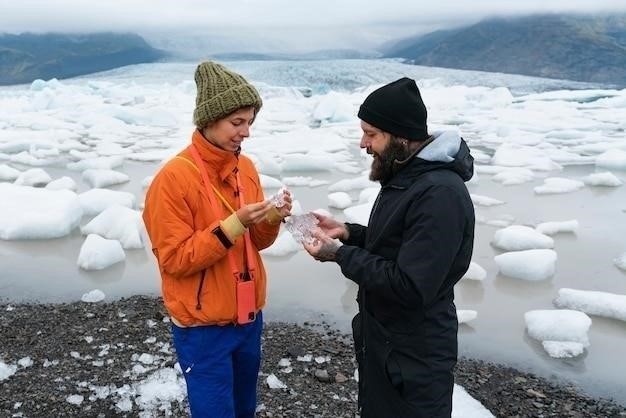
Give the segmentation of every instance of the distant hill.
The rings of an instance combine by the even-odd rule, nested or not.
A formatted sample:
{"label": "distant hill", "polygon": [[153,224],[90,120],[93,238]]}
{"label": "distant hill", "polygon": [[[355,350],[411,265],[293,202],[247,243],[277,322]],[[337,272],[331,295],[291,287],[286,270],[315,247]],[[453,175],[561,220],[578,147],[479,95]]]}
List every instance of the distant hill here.
{"label": "distant hill", "polygon": [[537,15],[514,18],[498,18],[488,19],[464,28],[434,32],[426,35],[401,40],[391,45],[387,44],[382,51],[385,57],[400,57],[418,65],[519,74],[551,78],[626,85],[626,16],[582,16],[560,15]]}
{"label": "distant hill", "polygon": [[131,34],[102,33],[77,35],[71,34],[33,34],[28,33],[17,35],[0,34],[0,85],[28,83],[36,79],[66,78],[115,68],[126,65],[156,61],[164,57],[164,52],[151,47],[141,36]]}

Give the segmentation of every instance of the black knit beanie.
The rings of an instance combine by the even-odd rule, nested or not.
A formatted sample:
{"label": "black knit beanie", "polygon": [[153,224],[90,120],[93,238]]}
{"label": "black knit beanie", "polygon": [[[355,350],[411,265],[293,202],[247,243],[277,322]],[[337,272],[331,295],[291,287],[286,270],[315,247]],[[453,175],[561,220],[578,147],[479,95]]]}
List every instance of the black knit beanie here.
{"label": "black knit beanie", "polygon": [[420,92],[414,80],[406,77],[400,79],[381,87],[374,91],[368,96],[360,107],[358,117],[367,123],[381,130],[401,138],[409,140],[423,140],[428,137],[427,124],[427,110],[422,100]]}

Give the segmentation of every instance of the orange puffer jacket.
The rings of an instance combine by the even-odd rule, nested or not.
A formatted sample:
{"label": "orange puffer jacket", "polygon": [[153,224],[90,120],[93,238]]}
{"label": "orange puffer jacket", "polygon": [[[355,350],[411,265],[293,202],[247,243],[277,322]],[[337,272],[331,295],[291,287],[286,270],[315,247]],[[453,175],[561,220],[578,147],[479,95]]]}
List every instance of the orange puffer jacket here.
{"label": "orange puffer jacket", "polygon": [[[237,323],[236,286],[227,251],[234,251],[240,271],[244,271],[244,239],[241,235],[228,250],[214,231],[220,227],[220,220],[215,217],[200,174],[188,149],[185,149],[175,158],[166,163],[153,180],[146,196],[143,218],[162,277],[162,290],[165,306],[176,323],[185,326],[215,324],[220,325]],[[196,147],[205,165],[211,182],[234,209],[239,207],[238,199],[235,195],[236,185],[235,170],[239,170],[245,202],[250,203],[262,201],[264,197],[258,174],[252,162],[247,157],[222,150],[205,140],[197,129],[192,136],[192,142]],[[258,311],[264,307],[266,298],[266,274],[259,251],[271,245],[278,235],[280,224],[272,225],[264,221],[251,227],[250,232],[257,264],[256,285],[256,306]],[[223,218],[232,215],[228,209],[223,208]]]}

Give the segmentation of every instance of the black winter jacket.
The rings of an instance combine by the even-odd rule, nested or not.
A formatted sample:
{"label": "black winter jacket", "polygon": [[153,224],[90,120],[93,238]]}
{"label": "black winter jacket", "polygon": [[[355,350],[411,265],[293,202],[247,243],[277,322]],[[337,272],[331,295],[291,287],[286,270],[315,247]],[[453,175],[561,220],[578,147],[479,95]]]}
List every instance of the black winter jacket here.
{"label": "black winter jacket", "polygon": [[336,254],[336,260],[345,276],[359,285],[359,313],[352,322],[359,365],[359,402],[362,407],[362,417],[431,417],[450,416],[452,407],[453,371],[457,358],[457,322],[453,288],[467,270],[471,260],[474,235],[474,208],[465,184],[473,176],[473,159],[465,142],[454,133],[446,132],[440,134],[403,167],[389,182],[383,185],[371,213],[368,227],[348,223],[349,238]]}

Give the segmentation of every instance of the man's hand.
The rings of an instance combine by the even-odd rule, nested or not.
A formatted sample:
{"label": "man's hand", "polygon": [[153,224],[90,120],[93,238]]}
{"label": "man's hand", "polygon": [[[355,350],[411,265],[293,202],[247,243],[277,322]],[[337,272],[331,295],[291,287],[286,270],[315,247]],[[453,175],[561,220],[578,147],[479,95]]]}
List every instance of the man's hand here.
{"label": "man's hand", "polygon": [[317,218],[318,222],[318,228],[326,235],[331,238],[337,238],[342,241],[346,241],[349,236],[349,232],[345,224],[338,221],[330,217],[326,216],[313,212],[311,213]]}
{"label": "man's hand", "polygon": [[322,231],[321,229],[316,229],[312,234],[315,239],[314,244],[303,244],[306,251],[317,260],[322,262],[335,260],[336,253],[339,248],[342,245]]}

